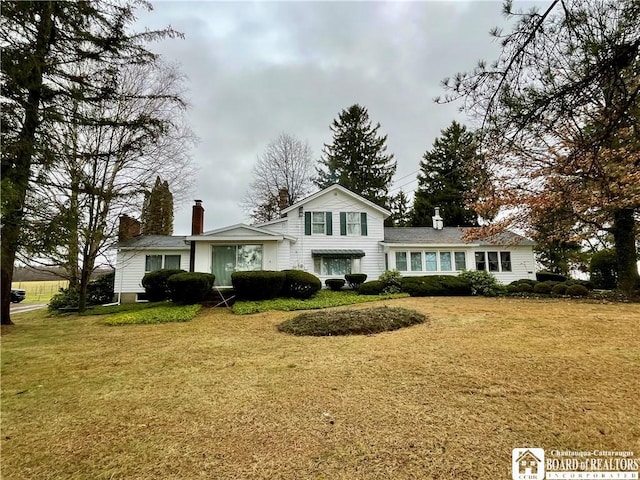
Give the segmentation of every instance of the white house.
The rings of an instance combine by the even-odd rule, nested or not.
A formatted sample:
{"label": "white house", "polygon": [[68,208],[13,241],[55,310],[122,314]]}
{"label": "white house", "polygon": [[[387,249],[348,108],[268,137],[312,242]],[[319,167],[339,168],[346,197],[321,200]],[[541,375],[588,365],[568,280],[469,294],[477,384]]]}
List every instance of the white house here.
{"label": "white house", "polygon": [[505,234],[497,241],[464,241],[465,228],[444,227],[437,211],[434,217],[434,227],[388,228],[383,225],[390,212],[339,185],[333,185],[284,209],[282,218],[256,226],[238,224],[204,232],[204,209],[200,200],[193,207],[191,236],[152,236],[136,235],[119,243],[116,268],[115,291],[121,302],[141,300],[145,294],[140,282],[145,273],[162,268],[174,268],[215,274],[217,287],[231,287],[231,274],[235,271],[300,269],[314,273],[322,280],[342,277],[347,273],[365,273],[372,280],[388,269],[397,269],[404,275],[457,274],[461,271],[478,269],[492,272],[503,283],[522,278],[535,278],[533,248],[533,242],[514,234]]}

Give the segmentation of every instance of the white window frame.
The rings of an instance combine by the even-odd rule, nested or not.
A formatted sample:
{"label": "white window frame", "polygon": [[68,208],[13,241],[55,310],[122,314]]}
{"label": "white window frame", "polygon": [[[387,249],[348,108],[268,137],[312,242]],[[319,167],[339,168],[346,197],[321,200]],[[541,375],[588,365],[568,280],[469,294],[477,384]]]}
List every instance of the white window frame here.
{"label": "white window frame", "polygon": [[346,236],[362,236],[362,217],[360,212],[346,212]]}
{"label": "white window frame", "polygon": [[[145,254],[145,273],[148,273],[159,270],[166,269],[166,257],[169,256],[176,256],[180,257],[178,269],[180,269],[182,264],[182,255],[180,254]],[[159,257],[161,257],[161,266],[159,269],[155,270],[147,270],[147,258],[152,256]]]}
{"label": "white window frame", "polygon": [[[311,235],[326,235],[327,228],[326,227],[326,212],[311,212]],[[322,232],[316,232],[314,227],[317,225],[322,225]],[[317,215],[322,217],[322,221],[315,221]]]}

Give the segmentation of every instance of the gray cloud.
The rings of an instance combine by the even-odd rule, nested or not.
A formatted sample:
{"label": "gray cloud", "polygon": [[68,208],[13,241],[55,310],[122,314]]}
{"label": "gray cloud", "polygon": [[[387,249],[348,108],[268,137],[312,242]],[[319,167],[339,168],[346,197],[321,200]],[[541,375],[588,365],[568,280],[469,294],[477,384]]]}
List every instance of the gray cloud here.
{"label": "gray cloud", "polygon": [[[206,211],[205,228],[212,229],[246,220],[239,204],[249,184],[254,160],[281,131],[309,141],[316,157],[320,158],[323,145],[331,141],[329,126],[341,110],[355,103],[367,106],[372,122],[381,124],[381,132],[388,135],[388,151],[395,154],[398,164],[397,179],[418,169],[418,162],[440,132],[454,119],[465,122],[465,116],[457,112],[457,105],[436,105],[432,99],[443,93],[440,83],[443,78],[472,68],[481,57],[492,61],[499,49],[486,32],[503,21],[500,2],[254,2],[156,2],[154,12],[140,15],[139,24],[153,29],[169,24],[186,35],[186,40],[167,40],[151,47],[167,60],[180,63],[188,81],[192,106],[188,118],[201,142],[192,154],[200,170],[193,189],[193,198],[202,198]],[[175,211],[175,234],[187,234],[190,229],[190,205],[183,205]],[[412,181],[411,176],[398,182],[396,186]],[[415,182],[404,187],[407,191],[415,188]]]}

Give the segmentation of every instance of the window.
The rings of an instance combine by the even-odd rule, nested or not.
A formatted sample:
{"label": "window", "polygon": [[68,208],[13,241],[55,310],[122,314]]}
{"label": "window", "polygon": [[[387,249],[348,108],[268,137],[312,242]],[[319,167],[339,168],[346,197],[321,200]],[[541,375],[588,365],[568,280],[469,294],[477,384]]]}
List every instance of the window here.
{"label": "window", "polygon": [[314,258],[314,270],[316,274],[326,276],[332,276],[337,275],[341,276],[351,273],[353,260],[351,257],[343,257],[319,256]]}
{"label": "window", "polygon": [[230,245],[226,246],[212,246],[212,272],[215,276],[215,285],[220,286],[231,286],[231,274],[236,271],[253,271],[262,269],[263,259],[263,249],[262,245]]}
{"label": "window", "polygon": [[489,271],[492,272],[498,272],[499,270],[498,252],[487,252],[488,263]]}
{"label": "window", "polygon": [[150,272],[162,269],[162,255],[146,255],[145,264],[145,272]]}
{"label": "window", "polygon": [[181,265],[181,255],[146,255],[145,262],[145,272],[150,272],[162,269],[180,269]]}
{"label": "window", "polygon": [[476,268],[478,270],[487,270],[490,272],[512,272],[511,254],[507,250],[502,252],[475,252]]}
{"label": "window", "polygon": [[411,265],[411,271],[421,271],[422,269],[422,252],[412,252],[410,253]]}
{"label": "window", "polygon": [[325,234],[325,212],[312,212],[312,234]]}
{"label": "window", "polygon": [[500,252],[501,271],[506,272],[510,272],[512,271],[511,262],[510,252]]}
{"label": "window", "polygon": [[345,236],[368,236],[367,225],[367,216],[365,212],[340,212],[340,235]]}
{"label": "window", "polygon": [[437,257],[436,252],[425,252],[425,257],[426,271],[431,271],[429,272],[437,271]]}
{"label": "window", "polygon": [[346,214],[346,222],[347,232],[346,230],[347,235],[352,235],[361,236],[361,217],[360,213],[348,212]]}
{"label": "window", "polygon": [[406,252],[397,252],[395,253],[396,259],[396,269],[400,271],[407,271],[407,256]]}
{"label": "window", "polygon": [[452,252],[440,252],[440,270],[443,271],[452,271],[451,253]]}
{"label": "window", "polygon": [[164,268],[167,269],[180,269],[181,263],[181,256],[179,255],[166,255],[165,257]]}
{"label": "window", "polygon": [[465,252],[454,252],[455,264],[455,270],[458,271],[466,270],[466,257]]}

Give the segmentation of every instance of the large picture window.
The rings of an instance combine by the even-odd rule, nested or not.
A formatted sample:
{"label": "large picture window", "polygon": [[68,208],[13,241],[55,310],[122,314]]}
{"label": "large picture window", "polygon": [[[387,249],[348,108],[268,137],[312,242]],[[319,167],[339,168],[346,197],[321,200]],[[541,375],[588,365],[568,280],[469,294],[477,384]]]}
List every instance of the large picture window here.
{"label": "large picture window", "polygon": [[263,265],[263,249],[262,245],[229,245],[225,246],[212,246],[212,272],[215,276],[215,285],[220,286],[231,286],[231,274],[236,271],[250,271],[261,270]]}

